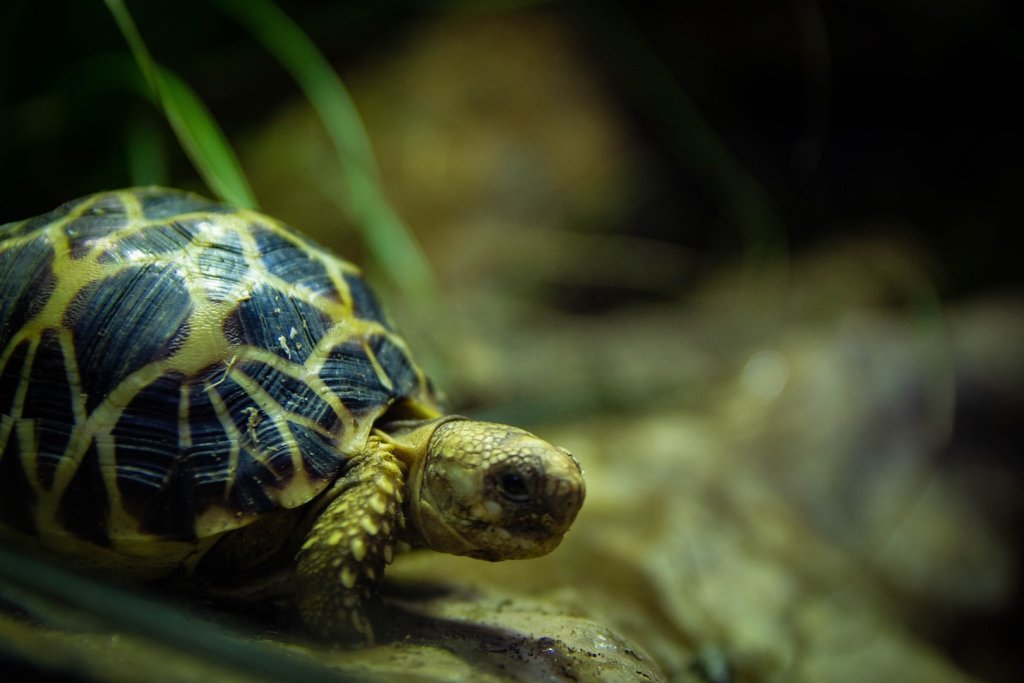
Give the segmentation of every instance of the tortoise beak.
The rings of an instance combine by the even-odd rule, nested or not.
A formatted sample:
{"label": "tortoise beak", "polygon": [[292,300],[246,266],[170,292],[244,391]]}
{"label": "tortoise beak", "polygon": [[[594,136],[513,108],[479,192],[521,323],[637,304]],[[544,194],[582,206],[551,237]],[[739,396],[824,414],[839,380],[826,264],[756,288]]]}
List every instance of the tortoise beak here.
{"label": "tortoise beak", "polygon": [[556,447],[561,457],[554,458],[549,465],[544,493],[546,507],[552,521],[551,532],[561,534],[565,533],[574,521],[585,499],[585,485],[582,468],[578,460],[567,449]]}

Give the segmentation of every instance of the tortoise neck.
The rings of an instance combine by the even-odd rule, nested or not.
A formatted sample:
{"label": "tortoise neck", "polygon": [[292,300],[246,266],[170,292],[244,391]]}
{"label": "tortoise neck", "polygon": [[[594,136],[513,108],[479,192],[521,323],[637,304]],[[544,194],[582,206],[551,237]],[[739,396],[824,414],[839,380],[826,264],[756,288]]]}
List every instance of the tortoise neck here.
{"label": "tortoise neck", "polygon": [[408,524],[407,533],[411,544],[460,553],[447,549],[469,547],[468,543],[460,537],[438,538],[435,530],[447,528],[434,504],[424,489],[424,476],[431,456],[430,443],[439,427],[446,423],[468,419],[461,416],[446,416],[432,420],[410,420],[390,422],[376,429],[375,433],[392,445],[392,451],[406,471],[406,495],[403,506]]}
{"label": "tortoise neck", "polygon": [[445,416],[440,418],[425,420],[403,420],[391,421],[380,424],[374,429],[374,434],[392,446],[392,451],[410,475],[418,469],[421,473],[428,453],[430,441],[438,427],[450,421],[467,419],[459,416]]}

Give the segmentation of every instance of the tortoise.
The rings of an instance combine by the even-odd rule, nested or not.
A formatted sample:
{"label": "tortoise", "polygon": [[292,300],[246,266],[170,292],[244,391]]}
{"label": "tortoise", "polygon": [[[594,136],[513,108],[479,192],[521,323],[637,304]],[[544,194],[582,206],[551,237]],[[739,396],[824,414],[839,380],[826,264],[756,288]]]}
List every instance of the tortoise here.
{"label": "tortoise", "polygon": [[97,193],[66,203],[48,214],[0,226],[0,537],[53,555],[74,567],[145,581],[183,575],[230,587],[251,583],[274,568],[288,567],[287,595],[311,633],[337,641],[373,636],[367,609],[395,549],[406,545],[494,561],[541,556],[556,548],[582,506],[585,490],[580,464],[571,454],[519,428],[446,414],[434,386],[417,363],[358,269],[276,219],[179,190],[149,187]]}

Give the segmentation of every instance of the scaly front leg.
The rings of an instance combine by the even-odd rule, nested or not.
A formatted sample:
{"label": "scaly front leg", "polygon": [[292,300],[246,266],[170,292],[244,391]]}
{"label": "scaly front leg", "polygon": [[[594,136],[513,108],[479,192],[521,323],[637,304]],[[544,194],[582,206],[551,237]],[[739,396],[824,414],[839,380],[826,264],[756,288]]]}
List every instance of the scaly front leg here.
{"label": "scaly front leg", "polygon": [[331,499],[311,528],[297,556],[297,597],[299,611],[306,624],[315,635],[337,641],[345,641],[361,635],[370,643],[374,633],[364,610],[386,564],[391,561],[396,538],[403,524],[402,503],[404,484],[403,473],[389,445],[372,436],[365,449],[354,458],[348,471],[327,494]]}

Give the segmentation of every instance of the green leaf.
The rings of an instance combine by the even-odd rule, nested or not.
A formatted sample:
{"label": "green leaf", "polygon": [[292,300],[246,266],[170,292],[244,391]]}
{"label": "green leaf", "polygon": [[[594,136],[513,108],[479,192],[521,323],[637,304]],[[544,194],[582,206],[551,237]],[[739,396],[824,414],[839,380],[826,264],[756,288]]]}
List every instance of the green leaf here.
{"label": "green leaf", "polygon": [[[174,606],[67,570],[55,563],[0,545],[0,600],[32,614],[33,620],[26,624],[20,619],[12,621],[14,629],[20,628],[30,641],[45,646],[47,629],[32,622],[41,622],[69,632],[63,638],[76,639],[81,631],[124,633],[130,638],[143,638],[165,650],[168,666],[172,667],[186,656],[197,671],[210,670],[212,679],[218,678],[214,672],[230,672],[230,680],[341,682],[353,680],[348,674],[323,664],[291,645],[287,648],[233,631]],[[87,662],[62,662],[63,656],[39,662],[56,667],[71,666],[77,680],[91,679]]]}
{"label": "green leaf", "polygon": [[135,116],[130,122],[126,131],[128,165],[132,184],[137,186],[146,185],[166,185],[168,176],[167,161],[162,138],[162,128],[147,109],[146,116]]}
{"label": "green leaf", "polygon": [[200,99],[184,81],[154,61],[122,0],[104,0],[128,43],[137,64],[176,136],[198,172],[215,195],[227,202],[244,208],[257,208],[256,200],[227,138]]}
{"label": "green leaf", "polygon": [[221,129],[199,98],[185,82],[169,71],[161,69],[159,73],[160,84],[159,89],[161,102],[166,116],[187,154],[206,183],[217,196],[235,206],[257,209],[257,203],[239,162]]}
{"label": "green leaf", "polygon": [[344,201],[339,206],[350,215],[376,259],[391,279],[407,294],[425,302],[437,299],[437,288],[432,269],[413,235],[385,197],[369,138],[349,93],[325,57],[299,27],[270,0],[216,0],[216,4],[227,14],[244,27],[291,73],[320,117],[336,149],[345,176]]}

